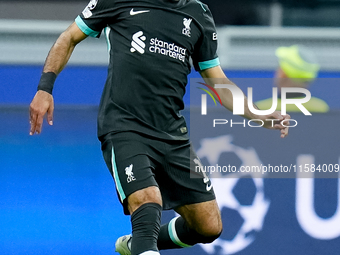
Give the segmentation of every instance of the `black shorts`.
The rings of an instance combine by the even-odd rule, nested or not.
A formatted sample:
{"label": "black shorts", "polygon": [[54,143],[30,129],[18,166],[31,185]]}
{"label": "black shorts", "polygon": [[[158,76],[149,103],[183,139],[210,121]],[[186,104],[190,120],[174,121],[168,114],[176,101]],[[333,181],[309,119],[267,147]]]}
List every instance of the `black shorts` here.
{"label": "black shorts", "polygon": [[[150,137],[146,137],[134,132],[121,132],[123,133],[109,134],[102,139],[102,149],[104,158],[109,169],[114,179],[119,199],[123,205],[125,214],[129,214],[127,207],[127,197],[136,191],[153,186],[159,187],[162,197],[164,210],[174,209],[179,206],[198,203],[208,201],[215,199],[215,195],[210,181],[207,177],[202,175],[197,178],[193,178],[190,172],[195,171],[195,167],[198,159],[189,141],[160,141]],[[194,172],[197,177],[198,173]]]}

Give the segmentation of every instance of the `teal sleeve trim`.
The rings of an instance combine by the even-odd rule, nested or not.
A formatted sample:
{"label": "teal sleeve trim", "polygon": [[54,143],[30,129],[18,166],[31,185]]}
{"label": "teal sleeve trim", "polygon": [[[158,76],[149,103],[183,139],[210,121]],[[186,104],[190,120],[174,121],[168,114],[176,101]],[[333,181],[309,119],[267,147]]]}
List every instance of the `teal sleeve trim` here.
{"label": "teal sleeve trim", "polygon": [[116,185],[116,188],[118,192],[121,202],[123,203],[124,199],[125,201],[126,196],[123,190],[119,177],[117,169],[115,157],[114,148],[112,147],[112,166],[113,177]]}
{"label": "teal sleeve trim", "polygon": [[77,25],[80,29],[84,33],[89,36],[96,37],[101,33],[96,31],[95,31],[88,27],[87,25],[79,15],[75,20],[75,21]]}
{"label": "teal sleeve trim", "polygon": [[197,3],[201,5],[201,6],[205,13],[207,11],[204,6],[202,2],[198,0],[196,0]]}
{"label": "teal sleeve trim", "polygon": [[215,59],[203,62],[199,62],[198,64],[201,71],[214,67],[219,66],[220,64],[219,58],[217,58]]}

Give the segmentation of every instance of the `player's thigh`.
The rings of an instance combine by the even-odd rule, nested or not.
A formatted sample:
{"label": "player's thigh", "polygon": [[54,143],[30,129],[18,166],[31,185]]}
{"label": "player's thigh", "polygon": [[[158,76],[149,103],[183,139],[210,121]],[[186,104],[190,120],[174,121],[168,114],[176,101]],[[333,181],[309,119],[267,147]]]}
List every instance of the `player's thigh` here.
{"label": "player's thigh", "polygon": [[214,235],[218,235],[222,230],[222,224],[220,212],[216,200],[214,200],[193,204],[181,206],[175,209],[177,213],[179,213],[186,221],[189,227],[194,230],[200,234],[208,236]]}
{"label": "player's thigh", "polygon": [[[116,189],[120,200],[124,208],[124,213],[127,214],[135,210],[146,201],[161,203],[158,185],[154,177],[154,165],[147,153],[148,148],[138,135],[128,133],[126,134],[116,134],[106,137],[105,141],[102,142],[102,150],[105,161],[112,175],[116,185]],[[131,200],[129,198],[133,195]]]}
{"label": "player's thigh", "polygon": [[159,185],[163,199],[163,207],[165,210],[178,208],[185,205],[199,204],[203,202],[214,200],[215,196],[212,185],[208,177],[200,172],[194,172],[199,161],[189,141],[167,144],[167,148],[162,171],[158,171],[156,175],[156,179]]}

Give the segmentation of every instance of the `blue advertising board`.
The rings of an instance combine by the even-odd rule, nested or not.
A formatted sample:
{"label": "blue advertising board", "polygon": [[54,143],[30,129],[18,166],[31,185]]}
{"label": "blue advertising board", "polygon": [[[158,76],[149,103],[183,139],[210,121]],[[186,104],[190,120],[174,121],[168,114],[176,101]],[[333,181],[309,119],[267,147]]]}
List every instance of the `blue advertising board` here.
{"label": "blue advertising board", "polygon": [[[279,132],[262,128],[257,128],[248,126],[244,127],[242,118],[235,116],[222,109],[208,111],[206,116],[201,115],[200,109],[190,111],[191,140],[204,166],[211,166],[206,171],[210,171],[211,178],[221,210],[224,230],[220,238],[211,244],[199,245],[192,247],[190,253],[195,254],[236,254],[240,255],[261,254],[337,254],[340,247],[340,181],[339,177],[340,147],[337,131],[340,120],[339,112],[306,116],[297,113],[291,116],[297,120],[298,125],[290,130],[289,136],[281,140]],[[229,124],[212,126],[214,119],[229,119]],[[186,251],[182,250],[175,254],[185,254]],[[238,124],[230,125],[231,120]],[[236,171],[227,170],[233,167]]]}

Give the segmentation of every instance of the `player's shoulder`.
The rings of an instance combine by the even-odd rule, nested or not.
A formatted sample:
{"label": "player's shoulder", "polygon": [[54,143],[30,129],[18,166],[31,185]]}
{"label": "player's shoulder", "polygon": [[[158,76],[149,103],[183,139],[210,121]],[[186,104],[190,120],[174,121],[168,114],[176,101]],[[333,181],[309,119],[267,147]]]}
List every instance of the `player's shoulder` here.
{"label": "player's shoulder", "polygon": [[90,0],[87,6],[88,9],[91,10],[105,9],[108,8],[115,6],[117,0]]}
{"label": "player's shoulder", "polygon": [[117,8],[127,6],[133,6],[137,4],[143,3],[147,3],[150,1],[148,0],[137,1],[125,0],[91,0],[90,3],[90,5],[95,5],[104,8],[110,8],[114,7]]}
{"label": "player's shoulder", "polygon": [[209,21],[213,20],[211,12],[207,4],[204,3],[199,0],[186,0],[186,6],[185,4],[186,10],[186,11],[194,17],[195,17],[196,20],[200,22],[206,21],[208,20]]}
{"label": "player's shoulder", "polygon": [[186,0],[185,6],[192,9],[194,11],[198,13],[206,14],[210,14],[211,13],[209,8],[208,5],[199,0]]}

